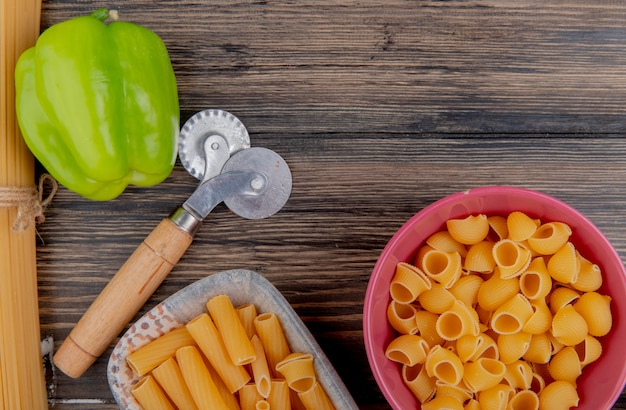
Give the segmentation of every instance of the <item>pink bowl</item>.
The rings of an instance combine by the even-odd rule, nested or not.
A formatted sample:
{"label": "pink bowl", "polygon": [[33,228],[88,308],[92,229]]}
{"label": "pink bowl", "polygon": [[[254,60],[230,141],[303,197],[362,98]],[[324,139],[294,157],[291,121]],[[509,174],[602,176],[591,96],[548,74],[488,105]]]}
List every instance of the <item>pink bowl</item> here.
{"label": "pink bowl", "polygon": [[384,354],[385,348],[395,335],[386,318],[386,310],[390,301],[389,287],[397,263],[403,261],[412,262],[417,249],[432,233],[444,229],[446,220],[480,213],[505,216],[512,211],[519,210],[544,221],[559,221],[567,223],[573,230],[571,241],[582,255],[599,265],[603,273],[603,287],[598,291],[612,297],[611,307],[613,316],[613,327],[610,333],[600,339],[603,346],[603,354],[599,360],[587,366],[579,379],[578,390],[580,396],[579,409],[610,409],[623,390],[626,382],[626,350],[623,346],[626,336],[626,272],[619,256],[610,243],[598,229],[580,213],[563,202],[542,193],[514,187],[495,186],[479,188],[449,196],[430,205],[412,217],[390,240],[376,263],[369,282],[364,303],[364,339],[369,363],[378,385],[389,403],[395,409],[421,409],[420,404],[403,382],[399,366],[386,358]]}

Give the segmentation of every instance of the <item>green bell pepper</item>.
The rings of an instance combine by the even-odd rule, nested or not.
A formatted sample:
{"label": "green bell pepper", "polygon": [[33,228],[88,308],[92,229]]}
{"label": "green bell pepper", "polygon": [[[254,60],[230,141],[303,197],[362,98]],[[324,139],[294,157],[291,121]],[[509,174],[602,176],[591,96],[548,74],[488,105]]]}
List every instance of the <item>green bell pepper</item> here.
{"label": "green bell pepper", "polygon": [[104,24],[109,17],[108,9],[100,9],[90,15],[76,18],[54,25],[42,33],[36,44],[21,55],[16,66],[16,109],[19,125],[27,146],[48,172],[67,188],[87,198],[95,200],[108,200],[118,197],[129,184],[140,186],[154,186],[169,176],[175,164],[180,117],[176,80],[166,47],[161,38],[149,29],[131,23],[118,21]]}

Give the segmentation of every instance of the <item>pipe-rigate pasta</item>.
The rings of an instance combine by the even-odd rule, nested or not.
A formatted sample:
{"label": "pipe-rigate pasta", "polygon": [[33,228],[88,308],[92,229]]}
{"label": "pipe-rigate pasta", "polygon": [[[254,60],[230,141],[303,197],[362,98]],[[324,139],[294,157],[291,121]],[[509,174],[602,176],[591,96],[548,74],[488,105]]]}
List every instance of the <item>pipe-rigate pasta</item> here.
{"label": "pipe-rigate pasta", "polygon": [[423,256],[428,252],[436,249],[429,245],[425,245],[421,247],[420,247],[414,258],[413,264],[420,269],[424,268],[423,267]]}
{"label": "pipe-rigate pasta", "polygon": [[400,335],[393,340],[388,346],[385,353],[386,357],[391,360],[407,366],[412,366],[424,363],[428,354],[430,348],[425,339],[417,335]]}
{"label": "pipe-rigate pasta", "polygon": [[589,292],[598,290],[602,286],[603,280],[600,267],[582,256],[581,259],[581,264],[577,279],[570,285],[575,289],[584,292]]}
{"label": "pipe-rigate pasta", "polygon": [[489,336],[483,333],[479,333],[478,335],[467,335],[462,337],[457,340],[456,345],[457,354],[463,362],[474,361],[483,358],[499,359],[499,352],[495,340]]}
{"label": "pipe-rigate pasta", "polygon": [[576,386],[576,380],[582,373],[582,365],[580,359],[574,347],[570,346],[566,346],[553,356],[548,365],[548,371],[551,377],[555,380],[561,380],[566,381]]}
{"label": "pipe-rigate pasta", "polygon": [[574,309],[583,317],[588,327],[588,334],[598,337],[606,335],[610,331],[612,323],[612,316],[610,306],[611,298],[606,295],[602,295],[596,292],[589,292],[580,296],[573,305]]}
{"label": "pipe-rigate pasta", "polygon": [[527,269],[521,274],[519,282],[520,290],[529,300],[542,299],[548,295],[552,289],[552,279],[547,269],[544,257],[536,257],[531,262]]}
{"label": "pipe-rigate pasta", "polygon": [[447,397],[451,397],[457,400],[462,403],[464,403],[469,400],[473,397],[473,393],[462,384],[458,385],[453,385],[445,383],[439,380],[438,379],[435,383],[436,394]]}
{"label": "pipe-rigate pasta", "polygon": [[421,293],[418,299],[419,304],[426,310],[437,314],[441,314],[451,308],[456,299],[452,293],[441,284],[437,283],[433,283],[431,289]]}
{"label": "pipe-rigate pasta", "polygon": [[567,224],[560,222],[549,222],[539,227],[527,241],[530,247],[536,252],[542,255],[551,255],[555,253],[567,243],[572,233],[571,229]]}
{"label": "pipe-rigate pasta", "polygon": [[448,231],[453,238],[460,243],[466,245],[471,245],[479,242],[485,239],[489,232],[489,223],[485,215],[479,214],[481,215],[471,215],[463,219],[449,219],[446,224]]}
{"label": "pipe-rigate pasta", "polygon": [[424,273],[418,268],[407,263],[402,262],[397,264],[395,273],[390,285],[390,293],[392,298],[397,301],[405,304],[414,302],[421,293],[431,288],[431,282]]}
{"label": "pipe-rigate pasta", "polygon": [[539,395],[540,409],[561,410],[569,409],[578,405],[579,401],[579,396],[575,387],[570,383],[563,381],[554,381],[546,386]]}
{"label": "pipe-rigate pasta", "polygon": [[478,317],[475,311],[469,306],[457,299],[452,306],[446,311],[441,314],[437,320],[436,325],[436,329],[441,338],[448,341],[456,340],[465,335],[478,335],[480,331]]}
{"label": "pipe-rigate pasta", "polygon": [[435,394],[436,390],[435,378],[428,375],[424,365],[419,364],[415,366],[402,366],[402,378],[405,383],[420,402],[425,403],[429,401]]}
{"label": "pipe-rigate pasta", "polygon": [[468,388],[475,393],[495,386],[500,383],[503,379],[506,371],[506,367],[504,363],[496,359],[481,358],[476,361],[467,362],[464,366],[464,370],[463,381]]}
{"label": "pipe-rigate pasta", "polygon": [[533,309],[533,313],[532,315],[525,324],[521,331],[532,334],[543,334],[550,329],[552,320],[552,314],[544,299],[537,299],[530,302]]}
{"label": "pipe-rigate pasta", "polygon": [[562,283],[567,284],[576,282],[581,266],[581,260],[575,247],[571,242],[567,242],[564,246],[560,248],[557,252],[550,257],[547,264],[548,270],[552,278]]}
{"label": "pipe-rigate pasta", "polygon": [[498,336],[496,342],[500,355],[500,359],[503,363],[508,364],[520,359],[527,351],[530,345],[532,335],[522,332],[512,334],[504,334]]}
{"label": "pipe-rigate pasta", "polygon": [[530,390],[531,390],[538,394],[544,389],[546,385],[544,377],[536,371],[536,366],[532,366],[534,367],[534,371],[532,375],[533,377],[531,384]]}
{"label": "pipe-rigate pasta", "polygon": [[479,275],[467,275],[460,278],[450,289],[450,291],[456,299],[461,301],[468,306],[475,306],[477,302],[478,292],[484,281]]}
{"label": "pipe-rigate pasta", "polygon": [[515,393],[514,389],[510,386],[506,384],[499,384],[488,389],[479,392],[477,396],[480,404],[480,408],[486,410],[494,410],[505,409]]}
{"label": "pipe-rigate pasta", "polygon": [[488,224],[490,229],[490,232],[492,237],[491,239],[495,242],[506,238],[509,236],[507,222],[507,218],[497,215],[493,215],[487,217]]}
{"label": "pipe-rigate pasta", "polygon": [[425,363],[426,371],[429,376],[434,377],[446,383],[456,385],[462,380],[463,374],[463,365],[458,356],[449,350],[437,344],[436,346],[432,347],[428,355]]}
{"label": "pipe-rigate pasta", "polygon": [[456,399],[455,398],[442,395],[438,395],[432,400],[422,405],[422,410],[439,410],[443,409],[450,410],[464,410],[463,403]]}
{"label": "pipe-rigate pasta", "polygon": [[[599,359],[602,353],[601,337],[609,332],[612,326],[611,298],[601,293],[602,273],[599,265],[581,255],[572,241],[570,227],[560,222],[542,222],[521,212],[502,216],[473,215],[448,221],[446,229],[430,236],[427,243],[417,248],[413,260],[415,269],[421,269],[432,287],[421,292],[415,301],[403,304],[393,299],[388,306],[389,321],[401,337],[406,326],[398,325],[403,320],[410,321],[414,314],[417,331],[410,337],[422,337],[420,358],[410,361],[402,353],[399,366],[403,380],[425,409],[441,407],[471,409],[529,409],[548,410],[570,407],[578,403],[576,382],[586,366]],[[460,260],[461,269],[449,273],[444,269]],[[388,348],[391,352],[397,342],[392,341]],[[565,394],[565,401],[556,397],[561,393]],[[503,376],[497,371],[504,367]]]}
{"label": "pipe-rigate pasta", "polygon": [[538,222],[524,213],[518,211],[514,211],[509,214],[507,218],[507,225],[509,234],[508,238],[517,242],[527,241],[538,229]]}
{"label": "pipe-rigate pasta", "polygon": [[437,283],[441,284],[447,289],[453,286],[456,281],[461,277],[462,267],[461,255],[455,252],[445,252],[434,249],[424,253],[422,260],[422,270],[426,275]]}
{"label": "pipe-rigate pasta", "polygon": [[468,251],[465,246],[457,241],[451,236],[449,232],[444,230],[435,233],[429,237],[425,242],[434,249],[445,252],[455,252],[459,253],[463,257],[465,257]]}
{"label": "pipe-rigate pasta", "polygon": [[517,360],[506,365],[506,370],[503,379],[512,387],[519,390],[526,390],[531,388],[533,377],[533,371],[530,365],[525,361],[521,360]]}
{"label": "pipe-rigate pasta", "polygon": [[566,346],[561,342],[553,335],[552,331],[550,331],[546,333],[546,334],[549,339],[551,344],[552,354],[553,355],[554,355],[563,348]]}
{"label": "pipe-rigate pasta", "polygon": [[553,317],[551,331],[552,335],[565,346],[573,346],[582,342],[588,333],[588,325],[584,318],[575,310],[573,306],[568,304],[557,311]]}
{"label": "pipe-rigate pasta", "polygon": [[419,331],[416,316],[417,310],[413,305],[400,303],[392,299],[388,306],[387,313],[387,320],[396,331],[401,334],[415,334]]}
{"label": "pipe-rigate pasta", "polygon": [[463,410],[464,408],[462,403],[457,400],[453,398],[442,396],[437,396],[430,401],[422,405],[420,409],[427,410],[439,410],[443,409],[450,410]]}
{"label": "pipe-rigate pasta", "polygon": [[[487,310],[482,307],[481,307],[479,303],[478,302],[475,306],[475,310],[478,314],[481,325],[488,323],[489,323],[493,314],[493,311]],[[481,288],[482,290],[482,285]]]}
{"label": "pipe-rigate pasta", "polygon": [[575,347],[580,359],[581,363],[583,367],[597,360],[600,356],[602,352],[602,346],[598,339],[588,334],[583,342]]}
{"label": "pipe-rigate pasta", "polygon": [[484,283],[479,290],[477,297],[477,301],[480,307],[488,311],[494,311],[502,304],[508,300],[520,291],[519,281],[517,278],[507,279],[503,279],[500,274],[500,270],[495,267],[493,274]]}
{"label": "pipe-rigate pasta", "polygon": [[525,246],[518,242],[513,241],[509,239],[504,239],[494,244],[492,250],[493,257],[503,279],[507,279],[516,277],[522,274],[527,267],[529,266],[531,258],[531,253]]}
{"label": "pipe-rigate pasta", "polygon": [[569,304],[573,303],[580,297],[580,293],[573,289],[566,287],[557,287],[551,292],[549,299],[549,304],[550,310],[552,314],[556,314],[560,309]]}
{"label": "pipe-rigate pasta", "polygon": [[[522,246],[522,247],[528,250],[530,254],[530,261],[537,257],[544,256],[542,255],[541,255],[532,249],[528,243],[528,240],[525,240],[518,243]],[[526,267],[524,270],[527,269]]]}
{"label": "pipe-rigate pasta", "polygon": [[475,399],[470,399],[465,405],[464,410],[480,410],[480,403]]}
{"label": "pipe-rigate pasta", "polygon": [[456,350],[456,341],[444,341],[444,343],[442,345],[444,348],[452,352],[458,356],[458,354]]}
{"label": "pipe-rigate pasta", "polygon": [[516,393],[510,400],[508,410],[539,410],[539,399],[538,395],[534,392],[530,390],[521,390]]}
{"label": "pipe-rigate pasta", "polygon": [[493,249],[494,243],[490,241],[483,241],[470,246],[465,257],[464,264],[464,268],[468,271],[487,273],[492,272],[496,264],[492,251]]}
{"label": "pipe-rigate pasta", "polygon": [[424,310],[418,310],[416,313],[416,320],[418,324],[418,328],[421,336],[426,340],[430,347],[444,343],[444,339],[441,338],[436,329],[436,324],[438,317],[435,313]]}
{"label": "pipe-rigate pasta", "polygon": [[544,333],[532,335],[528,348],[525,354],[521,357],[525,360],[532,363],[547,364],[549,361],[552,356],[552,345],[549,337]]}
{"label": "pipe-rigate pasta", "polygon": [[524,326],[533,314],[533,310],[532,306],[528,300],[524,295],[518,293],[506,302],[497,308],[492,317],[490,324],[492,329],[498,334],[503,335],[515,334],[521,332]]}

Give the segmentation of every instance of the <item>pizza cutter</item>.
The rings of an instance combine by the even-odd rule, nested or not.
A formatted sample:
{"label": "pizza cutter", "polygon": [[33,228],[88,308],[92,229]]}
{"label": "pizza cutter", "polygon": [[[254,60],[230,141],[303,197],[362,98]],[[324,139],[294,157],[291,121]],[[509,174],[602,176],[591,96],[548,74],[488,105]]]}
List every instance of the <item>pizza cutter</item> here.
{"label": "pizza cutter", "polygon": [[76,325],[54,356],[54,364],[67,375],[75,378],[80,377],[105,350],[137,313],[169,273],[190,245],[203,219],[222,201],[232,212],[246,219],[260,219],[269,217],[280,210],[287,201],[291,193],[292,181],[290,170],[283,158],[273,151],[260,147],[251,147],[247,130],[235,116],[223,110],[205,110],[194,115],[185,124],[181,130],[179,141],[179,157],[186,170],[200,181],[200,185],[188,199],[159,224],[139,246],[102,291]]}

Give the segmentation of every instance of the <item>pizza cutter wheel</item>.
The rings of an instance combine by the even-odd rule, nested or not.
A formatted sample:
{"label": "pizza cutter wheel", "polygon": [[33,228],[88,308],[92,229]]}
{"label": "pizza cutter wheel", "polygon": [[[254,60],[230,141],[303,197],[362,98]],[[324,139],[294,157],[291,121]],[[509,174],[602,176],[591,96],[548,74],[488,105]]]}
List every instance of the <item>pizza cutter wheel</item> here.
{"label": "pizza cutter wheel", "polygon": [[215,109],[209,109],[197,113],[190,118],[183,126],[180,133],[178,148],[180,161],[186,170],[193,176],[202,181],[208,180],[220,174],[222,168],[231,155],[240,150],[250,148],[250,142],[249,135],[245,126],[237,117],[227,111]]}
{"label": "pizza cutter wheel", "polygon": [[139,246],[110,281],[76,325],[54,356],[54,364],[69,377],[80,377],[107,348],[133,318],[169,273],[190,245],[202,221],[219,203],[224,202],[235,214],[248,219],[259,219],[271,216],[282,208],[290,196],[292,185],[291,173],[285,161],[276,152],[260,147],[249,147],[249,138],[244,126],[231,114],[218,110],[207,110],[193,116],[182,128],[179,151],[182,165],[195,177],[201,180],[200,185],[188,199],[159,224]]}

